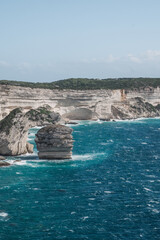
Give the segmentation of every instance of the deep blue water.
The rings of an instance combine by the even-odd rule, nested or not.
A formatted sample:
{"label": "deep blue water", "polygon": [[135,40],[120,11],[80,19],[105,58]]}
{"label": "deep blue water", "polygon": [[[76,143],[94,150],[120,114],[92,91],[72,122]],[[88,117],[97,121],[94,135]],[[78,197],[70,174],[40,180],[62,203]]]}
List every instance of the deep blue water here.
{"label": "deep blue water", "polygon": [[[17,157],[13,159],[22,159],[22,162],[18,162],[10,167],[0,168],[0,239],[5,240],[44,240],[65,239],[69,240],[76,239],[81,240],[85,239],[96,240],[160,240],[160,119],[149,119],[147,120],[136,121],[93,123],[95,122],[85,122],[79,125],[73,126],[74,145],[72,161],[38,161],[36,152],[32,155]],[[36,130],[32,129],[29,137],[31,142],[33,142],[33,134]]]}

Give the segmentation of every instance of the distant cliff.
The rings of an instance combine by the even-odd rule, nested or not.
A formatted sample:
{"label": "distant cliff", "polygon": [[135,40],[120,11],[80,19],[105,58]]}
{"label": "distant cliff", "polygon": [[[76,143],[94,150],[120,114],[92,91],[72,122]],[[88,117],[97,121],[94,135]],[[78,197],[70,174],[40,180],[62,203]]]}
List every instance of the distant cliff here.
{"label": "distant cliff", "polygon": [[[67,80],[54,82],[54,89],[47,89],[46,82],[44,88],[37,88],[33,82],[34,87],[25,86],[19,82],[15,82],[3,81],[0,85],[0,119],[4,118],[11,110],[18,107],[22,107],[25,112],[33,108],[37,108],[48,104],[54,112],[58,112],[64,119],[79,119],[83,120],[90,119],[94,120],[101,119],[114,119],[119,118],[119,119],[143,117],[154,117],[160,115],[160,79],[145,79],[130,79],[131,83],[129,83],[129,79],[123,79],[119,80],[113,80],[112,85],[113,89],[103,88],[103,85],[97,89],[84,89],[80,90],[78,83],[80,80],[77,81],[77,88],[73,89],[67,89],[68,87],[62,89],[62,85],[67,85],[66,81],[69,81],[68,86],[76,82],[75,80]],[[90,82],[93,86],[95,81],[89,80],[88,83],[88,88],[91,88]],[[106,80],[94,80],[100,84]],[[87,84],[87,80],[81,82]],[[130,84],[132,87],[128,88]],[[26,85],[31,83],[25,83]],[[116,82],[117,89],[115,86]]]}
{"label": "distant cliff", "polygon": [[89,90],[108,89],[112,90],[119,89],[138,89],[147,87],[151,87],[155,88],[159,86],[160,86],[160,78],[118,78],[98,79],[78,78],[72,78],[68,79],[51,82],[42,82],[44,83],[36,82],[32,82],[16,81],[0,80],[0,84],[7,85],[17,86],[34,88],[51,89],[57,89],[62,90],[66,89],[79,90]]}

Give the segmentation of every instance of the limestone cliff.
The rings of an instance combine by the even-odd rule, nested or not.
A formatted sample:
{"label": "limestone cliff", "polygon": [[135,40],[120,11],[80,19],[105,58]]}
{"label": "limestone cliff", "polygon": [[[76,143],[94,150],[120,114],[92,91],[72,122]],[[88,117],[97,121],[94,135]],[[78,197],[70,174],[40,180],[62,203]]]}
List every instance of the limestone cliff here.
{"label": "limestone cliff", "polygon": [[25,117],[20,108],[16,108],[18,109],[15,109],[5,118],[0,122],[0,154],[6,156],[11,156],[17,155],[24,154],[28,152],[28,150],[29,148],[31,153],[31,147],[29,143],[27,144],[28,131],[29,127],[29,123],[27,118]]}
{"label": "limestone cliff", "polygon": [[[153,108],[160,103],[160,88],[147,87],[143,88],[126,90],[125,89],[109,90],[101,89],[103,90],[66,90],[34,88],[30,88],[26,87],[5,85],[0,85],[0,118],[4,118],[10,111],[18,107],[22,107],[25,112],[46,105],[46,104],[50,106],[52,111],[57,112],[64,118],[85,120],[90,119],[94,120],[102,118],[105,119],[116,118],[117,114],[115,114],[115,108],[124,111],[124,108],[127,107],[129,111],[134,109],[129,107],[129,106],[134,104],[134,99],[141,98],[144,103],[148,103],[153,105]],[[152,110],[150,114],[140,114],[140,111],[131,111],[131,114],[127,114],[127,118],[135,118],[143,116],[159,116],[160,109],[155,112]],[[141,103],[141,109],[143,106]],[[135,104],[137,104],[136,99]]]}

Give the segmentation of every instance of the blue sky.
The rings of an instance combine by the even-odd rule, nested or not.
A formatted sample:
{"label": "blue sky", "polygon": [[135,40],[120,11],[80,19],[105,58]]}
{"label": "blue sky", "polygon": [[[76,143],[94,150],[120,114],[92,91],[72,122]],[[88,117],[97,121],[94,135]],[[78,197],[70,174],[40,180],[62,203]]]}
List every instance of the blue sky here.
{"label": "blue sky", "polygon": [[160,77],[160,1],[158,0],[13,0],[0,0],[0,79],[2,79],[43,82],[76,77],[100,78],[119,77]]}

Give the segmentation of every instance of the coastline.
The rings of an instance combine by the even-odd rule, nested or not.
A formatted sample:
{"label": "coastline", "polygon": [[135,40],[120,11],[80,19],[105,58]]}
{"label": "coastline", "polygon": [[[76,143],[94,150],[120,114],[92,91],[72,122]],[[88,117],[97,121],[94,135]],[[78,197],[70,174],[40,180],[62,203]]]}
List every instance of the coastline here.
{"label": "coastline", "polygon": [[112,119],[108,121],[104,121],[97,119],[99,120],[74,120],[74,122],[78,123],[76,124],[71,124],[67,123],[66,125],[71,127],[76,126],[81,124],[82,126],[83,122],[85,125],[87,122],[96,123],[109,123],[114,122],[112,123],[117,122],[129,122],[129,121],[131,122],[145,120],[149,120],[154,119],[152,120],[156,119],[160,119],[160,117],[149,117],[145,118],[143,117],[139,117],[141,118],[126,119]]}

